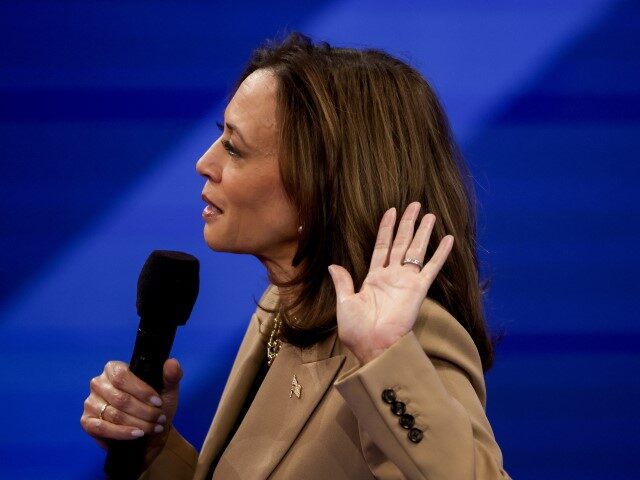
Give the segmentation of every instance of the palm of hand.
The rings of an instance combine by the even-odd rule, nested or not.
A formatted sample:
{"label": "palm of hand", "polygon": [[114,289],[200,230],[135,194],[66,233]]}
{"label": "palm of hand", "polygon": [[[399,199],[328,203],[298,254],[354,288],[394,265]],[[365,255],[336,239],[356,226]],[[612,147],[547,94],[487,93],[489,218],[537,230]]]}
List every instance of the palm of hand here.
{"label": "palm of hand", "polygon": [[432,214],[425,215],[417,231],[413,234],[414,226],[421,205],[413,202],[406,210],[399,226],[395,240],[393,240],[393,227],[395,223],[395,209],[387,211],[381,221],[378,237],[369,272],[359,291],[355,292],[350,274],[341,266],[331,266],[330,271],[336,288],[338,333],[341,340],[357,357],[363,365],[377,356],[411,330],[417,318],[419,309],[432,283],[447,257],[453,244],[453,237],[449,235],[444,237],[431,259],[422,269],[413,264],[401,265],[405,257],[423,261],[435,218]]}
{"label": "palm of hand", "polygon": [[395,342],[411,329],[423,299],[425,290],[424,281],[414,272],[408,276],[406,267],[395,266],[372,271],[366,278],[359,292],[352,295],[337,303],[337,314],[340,338],[347,346],[368,343],[372,350],[384,349],[388,342]]}

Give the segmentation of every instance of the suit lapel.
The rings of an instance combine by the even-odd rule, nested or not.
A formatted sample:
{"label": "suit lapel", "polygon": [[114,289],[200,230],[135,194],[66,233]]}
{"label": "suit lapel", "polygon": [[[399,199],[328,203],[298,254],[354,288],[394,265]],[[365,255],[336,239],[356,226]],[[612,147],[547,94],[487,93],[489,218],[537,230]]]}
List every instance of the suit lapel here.
{"label": "suit lapel", "polygon": [[[259,310],[253,316],[248,329],[242,342],[228,378],[215,415],[208,433],[203,444],[194,476],[194,480],[201,480],[206,478],[211,463],[217,456],[234,424],[259,368],[266,357],[266,336],[274,316]],[[273,309],[277,303],[277,291],[274,287],[270,287],[260,301],[260,305]]]}
{"label": "suit lapel", "polygon": [[[344,355],[329,357],[337,336],[334,334],[309,349],[302,350],[285,344],[271,367],[243,421],[219,462],[216,471],[215,479],[242,478],[266,478],[270,475],[292,445],[318,404],[332,384],[345,359]],[[294,374],[301,388],[300,398],[291,393]]]}

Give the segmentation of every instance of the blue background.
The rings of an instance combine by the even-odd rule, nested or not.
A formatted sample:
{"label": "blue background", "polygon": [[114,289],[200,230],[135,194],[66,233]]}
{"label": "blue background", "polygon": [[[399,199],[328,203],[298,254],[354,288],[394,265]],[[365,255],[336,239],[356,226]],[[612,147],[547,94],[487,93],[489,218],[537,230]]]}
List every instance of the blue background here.
{"label": "blue background", "polygon": [[215,120],[219,119],[230,87],[252,49],[264,39],[293,28],[338,45],[381,47],[417,66],[440,94],[474,175],[480,201],[479,225],[483,274],[493,282],[485,305],[492,332],[506,332],[497,350],[495,367],[488,374],[488,413],[510,474],[516,479],[638,479],[640,418],[638,294],[638,153],[640,144],[640,3],[608,0],[464,1],[460,0],[372,2],[349,1],[195,2],[19,1],[0,4],[0,366],[0,478],[99,478],[104,453],[80,430],[79,419],[90,378],[99,373],[107,359],[129,359],[137,320],[134,309],[136,276],[148,253],[155,248],[186,250],[202,259],[201,293],[188,326],[180,331],[173,350],[186,371],[176,425],[197,447],[201,445],[239,342],[267,276],[255,258],[213,253],[202,243],[201,185],[193,164],[217,135]]}

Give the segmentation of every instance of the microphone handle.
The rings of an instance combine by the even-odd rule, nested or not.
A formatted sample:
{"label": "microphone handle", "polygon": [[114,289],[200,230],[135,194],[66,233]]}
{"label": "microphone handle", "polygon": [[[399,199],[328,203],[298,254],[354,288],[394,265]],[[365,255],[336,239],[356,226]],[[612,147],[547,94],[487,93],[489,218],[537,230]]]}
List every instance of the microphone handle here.
{"label": "microphone handle", "polygon": [[[168,326],[158,331],[157,326],[160,322],[149,322],[141,321],[136,337],[136,341],[129,368],[132,373],[155,389],[159,394],[163,390],[163,365],[168,358],[176,333],[177,325]],[[144,467],[144,460],[149,438],[145,436],[131,440],[108,440],[108,451],[104,465],[104,472],[107,480],[133,480],[139,477]],[[144,329],[143,324],[149,324],[154,325],[154,330]]]}

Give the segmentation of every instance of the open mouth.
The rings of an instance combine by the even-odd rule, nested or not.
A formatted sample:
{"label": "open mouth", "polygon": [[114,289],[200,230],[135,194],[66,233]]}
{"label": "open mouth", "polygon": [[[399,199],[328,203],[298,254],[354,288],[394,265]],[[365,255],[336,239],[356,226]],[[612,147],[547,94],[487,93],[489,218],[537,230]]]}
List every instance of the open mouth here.
{"label": "open mouth", "polygon": [[222,211],[213,205],[209,204],[208,204],[203,211],[203,215],[207,217],[212,217],[217,216],[222,214]]}
{"label": "open mouth", "polygon": [[202,197],[203,201],[207,204],[204,209],[202,214],[204,218],[214,218],[224,213],[224,211],[210,200],[203,194]]}

